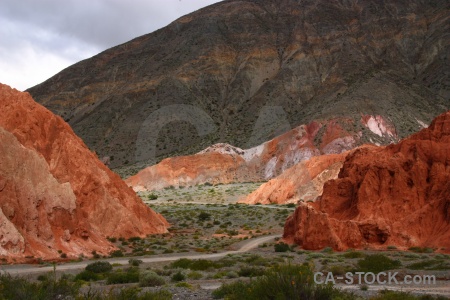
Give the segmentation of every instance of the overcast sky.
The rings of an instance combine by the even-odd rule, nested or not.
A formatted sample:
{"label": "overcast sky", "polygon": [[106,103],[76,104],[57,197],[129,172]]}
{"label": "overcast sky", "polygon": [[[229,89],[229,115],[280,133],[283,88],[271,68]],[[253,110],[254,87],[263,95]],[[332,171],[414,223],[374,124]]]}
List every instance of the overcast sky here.
{"label": "overcast sky", "polygon": [[11,86],[19,90],[24,90],[44,81],[65,68],[79,61],[90,57],[108,48],[123,43],[141,35],[152,32],[167,25],[179,17],[206,6],[220,1],[216,0],[42,0],[0,0],[0,82]]}

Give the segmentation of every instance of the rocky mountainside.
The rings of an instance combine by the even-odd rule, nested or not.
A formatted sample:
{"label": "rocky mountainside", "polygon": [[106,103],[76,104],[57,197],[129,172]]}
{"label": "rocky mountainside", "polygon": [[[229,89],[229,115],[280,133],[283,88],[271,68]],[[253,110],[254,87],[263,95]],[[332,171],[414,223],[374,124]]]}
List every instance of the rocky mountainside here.
{"label": "rocky mountainside", "polygon": [[[37,101],[65,119],[94,152],[110,158],[112,168],[140,163],[140,168],[154,163],[163,157],[195,153],[208,146],[219,142],[228,143],[241,148],[251,148],[299,125],[341,117],[352,120],[351,132],[368,131],[361,142],[387,143],[397,140],[393,136],[373,133],[359,122],[361,115],[370,115],[366,122],[374,129],[378,127],[380,115],[400,139],[430,123],[433,117],[448,109],[450,92],[449,83],[450,10],[447,0],[426,1],[416,0],[401,1],[343,0],[226,0],[182,17],[166,27],[105,51],[68,68],[29,91]],[[315,146],[322,143],[320,133]]]}
{"label": "rocky mountainside", "polygon": [[[168,158],[155,165],[145,168],[125,181],[137,191],[162,189],[171,186],[178,187],[208,183],[212,184],[237,182],[264,181],[271,179],[281,174],[293,166],[310,158],[324,154],[339,154],[355,147],[363,136],[362,130],[358,132],[346,131],[344,127],[353,128],[352,120],[335,118],[321,123],[315,121],[309,124],[299,126],[269,141],[255,147],[246,150],[223,143],[213,145],[194,155]],[[314,178],[328,167],[335,169],[335,176],[337,176],[338,167],[331,164],[343,160],[345,156],[337,155],[304,163],[295,170],[304,170]],[[377,132],[382,129],[384,135],[392,134],[389,128],[369,126],[367,120],[376,119],[372,116],[363,116],[360,121],[361,126],[365,125]],[[330,176],[320,176],[316,179],[321,182]],[[303,183],[310,182],[305,176]],[[286,176],[279,179],[286,180],[290,175]],[[321,140],[320,145],[315,141]],[[298,181],[295,185],[302,184]],[[378,120],[384,120],[380,116]]]}
{"label": "rocky mountainside", "polygon": [[104,255],[115,248],[106,240],[107,236],[123,237],[140,236],[166,232],[168,225],[165,219],[148,208],[120,178],[106,167],[99,160],[73,132],[68,124],[34,101],[28,93],[20,92],[0,83],[0,258],[19,262],[31,257],[46,259],[59,259],[61,251],[72,258],[82,254],[90,257],[93,250]]}
{"label": "rocky mountainside", "polygon": [[318,196],[322,195],[324,183],[329,180],[336,179],[345,159],[347,152],[341,154],[321,155],[299,163],[287,170],[277,177],[262,185],[256,190],[239,201],[240,203],[253,204],[259,203],[262,204],[282,204],[315,201]]}
{"label": "rocky mountainside", "polygon": [[446,251],[450,251],[450,110],[435,119],[429,127],[396,144],[384,147],[364,146],[354,150],[347,156],[337,179],[328,181],[323,188],[323,195],[314,203],[300,203],[294,214],[287,219],[284,230],[284,239],[298,244],[306,249],[320,249],[328,246],[338,250],[343,250],[348,248],[383,247],[394,245],[401,247],[430,247]]}

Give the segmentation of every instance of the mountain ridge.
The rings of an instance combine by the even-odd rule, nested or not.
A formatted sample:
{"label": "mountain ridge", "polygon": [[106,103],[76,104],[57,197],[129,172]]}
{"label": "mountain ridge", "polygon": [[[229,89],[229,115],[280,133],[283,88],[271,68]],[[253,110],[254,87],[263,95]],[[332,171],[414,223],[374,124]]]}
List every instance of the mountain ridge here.
{"label": "mountain ridge", "polygon": [[[244,1],[227,0],[210,6],[178,19],[166,27],[112,48],[70,67],[39,85],[28,90],[36,100],[64,118],[93,150],[101,156],[111,156],[111,167],[116,168],[137,164],[146,165],[154,164],[164,157],[195,153],[217,142],[228,143],[244,149],[255,146],[301,124],[341,117],[351,118],[357,125],[361,115],[381,115],[395,127],[399,137],[403,138],[421,128],[420,122],[427,124],[437,115],[449,108],[448,60],[449,46],[449,8],[445,1],[426,2],[414,1],[376,2],[365,0],[351,2],[341,1],[248,0]],[[195,124],[201,113],[193,117],[182,109],[171,113],[172,123],[157,118],[157,112],[169,105],[188,105],[205,114],[213,131],[200,134]],[[139,132],[147,120],[158,125],[154,142],[154,134],[141,139],[146,143],[154,143],[155,155],[141,161],[128,154],[138,152]],[[375,143],[385,144],[392,141],[374,135],[372,139]]]}

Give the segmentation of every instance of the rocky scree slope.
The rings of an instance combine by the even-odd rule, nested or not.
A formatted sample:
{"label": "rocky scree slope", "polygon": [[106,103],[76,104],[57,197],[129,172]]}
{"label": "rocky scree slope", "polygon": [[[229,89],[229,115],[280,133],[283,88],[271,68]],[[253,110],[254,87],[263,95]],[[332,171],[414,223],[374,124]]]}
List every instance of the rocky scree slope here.
{"label": "rocky scree slope", "polygon": [[80,255],[91,256],[92,250],[105,255],[115,248],[107,241],[106,236],[124,237],[139,236],[167,232],[168,224],[164,218],[147,207],[124,182],[104,165],[97,158],[73,132],[68,124],[34,101],[28,93],[22,93],[0,83],[0,258],[13,262],[21,262],[31,258],[56,259],[63,253],[72,258]]}
{"label": "rocky scree slope", "polygon": [[320,249],[326,247],[332,247],[337,250],[343,250],[348,248],[381,247],[392,245],[402,248],[414,246],[429,247],[448,252],[450,248],[450,110],[435,119],[429,127],[396,144],[384,147],[366,146],[360,147],[348,154],[337,179],[326,182],[321,196],[315,203],[300,203],[294,214],[287,219],[284,230],[284,240],[297,244],[306,249]]}
{"label": "rocky scree slope", "polygon": [[[163,157],[195,153],[217,142],[228,143],[243,148],[250,148],[299,125],[339,117],[353,119],[354,131],[367,130],[361,142],[388,143],[393,141],[391,136],[374,134],[359,123],[360,115],[381,116],[391,123],[400,139],[415,132],[449,107],[449,47],[450,17],[448,1],[409,1],[249,0],[227,0],[207,7],[178,19],[166,27],[107,50],[89,59],[77,63],[29,90],[37,101],[65,119],[93,151],[111,158],[111,167],[118,167],[141,163],[137,169],[153,164]],[[142,157],[138,155],[142,144],[152,144],[152,155]]]}

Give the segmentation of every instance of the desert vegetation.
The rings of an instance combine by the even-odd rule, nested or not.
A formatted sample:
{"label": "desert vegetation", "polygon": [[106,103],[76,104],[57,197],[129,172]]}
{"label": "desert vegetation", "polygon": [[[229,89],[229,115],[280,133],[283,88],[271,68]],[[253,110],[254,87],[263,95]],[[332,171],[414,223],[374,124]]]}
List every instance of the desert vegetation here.
{"label": "desert vegetation", "polygon": [[[292,205],[250,205],[235,204],[240,196],[255,188],[258,184],[249,183],[216,186],[208,185],[186,188],[172,188],[140,195],[155,211],[160,213],[172,224],[169,233],[144,237],[132,237],[127,239],[120,237],[109,237],[110,241],[117,246],[118,250],[111,252],[109,257],[93,253],[92,261],[82,270],[61,274],[56,263],[54,272],[40,274],[27,278],[2,275],[0,286],[0,299],[52,299],[61,295],[78,299],[172,299],[175,294],[182,299],[194,293],[203,299],[377,299],[446,299],[396,291],[376,291],[369,285],[361,285],[357,290],[346,291],[343,281],[336,278],[350,272],[399,272],[399,277],[409,274],[434,274],[445,283],[450,267],[450,255],[438,253],[433,249],[412,248],[407,251],[400,251],[395,247],[387,245],[384,251],[367,249],[336,252],[327,247],[319,251],[309,251],[285,243],[279,238],[264,243],[247,253],[232,253],[216,259],[184,258],[156,263],[144,262],[147,257],[160,256],[212,254],[237,249],[249,239],[271,234],[281,234],[285,219],[293,210]],[[333,273],[336,285],[319,285],[310,280],[312,272]],[[12,284],[19,287],[15,293],[8,287]],[[149,194],[155,195],[154,200],[149,200]],[[80,257],[82,261],[88,258]]]}

